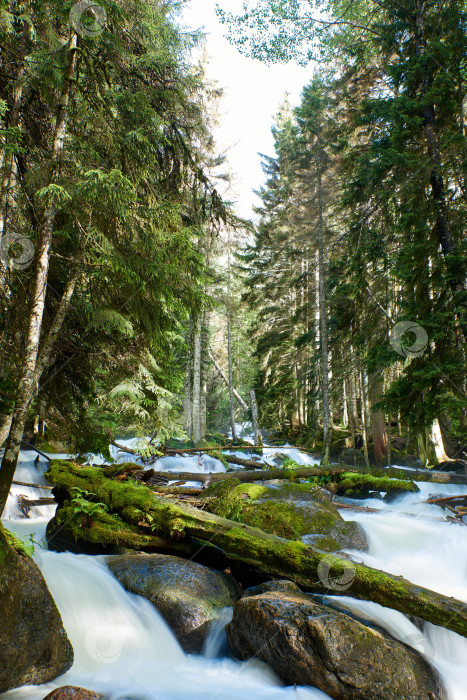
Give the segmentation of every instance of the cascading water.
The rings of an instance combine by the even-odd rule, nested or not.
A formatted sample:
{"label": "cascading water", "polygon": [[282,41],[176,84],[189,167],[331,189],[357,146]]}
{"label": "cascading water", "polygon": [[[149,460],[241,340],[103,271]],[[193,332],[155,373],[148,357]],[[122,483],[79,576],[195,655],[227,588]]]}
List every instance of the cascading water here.
{"label": "cascading water", "polygon": [[[419,483],[420,493],[401,497],[396,504],[380,504],[382,512],[377,514],[342,512],[343,517],[359,522],[364,528],[369,540],[369,553],[353,552],[353,558],[371,566],[408,579],[425,587],[467,603],[467,541],[465,525],[438,521],[443,511],[437,506],[422,503],[430,494],[457,495],[465,494],[465,487],[451,484],[445,485]],[[467,694],[465,681],[467,665],[467,639],[445,629],[426,623],[421,631],[401,613],[370,602],[343,597],[332,597],[331,601],[380,625],[394,636],[422,653],[440,672],[451,700],[465,700]],[[386,511],[390,509],[419,515],[417,517]]]}
{"label": "cascading water", "polygon": [[[225,658],[216,658],[222,646],[223,628],[230,611],[214,626],[205,646],[204,656],[185,655],[161,615],[146,601],[126,592],[107,570],[104,557],[52,553],[38,548],[35,556],[60,611],[75,652],[75,663],[69,672],[46,686],[29,686],[4,693],[5,700],[41,700],[52,688],[66,684],[79,685],[104,693],[114,700],[213,700],[221,697],[225,700],[284,700],[288,697],[298,700],[323,700],[329,696],[313,688],[282,688],[274,674],[263,664],[256,661],[241,663]],[[382,509],[377,515],[341,511],[344,518],[360,522],[369,537],[369,553],[354,552],[353,557],[379,569],[402,575],[415,582],[467,602],[467,539],[464,534],[464,526],[438,521],[444,515],[439,507],[421,503],[432,492],[454,495],[464,493],[466,488],[452,485],[420,484],[421,494],[410,494],[389,505],[377,500],[364,503]],[[467,640],[446,630],[426,623],[422,632],[401,613],[379,605],[342,596],[331,596],[333,603],[383,627],[395,637],[419,650],[440,672],[449,693],[449,700],[465,700],[465,671],[467,667]],[[43,540],[47,520],[53,515],[54,506],[32,507],[29,520],[20,519],[16,497],[20,494],[33,498],[50,495],[50,491],[14,486],[6,511],[4,524],[23,538],[33,535],[36,542]],[[15,480],[42,484],[46,461],[35,464],[30,453],[22,453]],[[192,457],[176,458],[176,469],[171,457],[160,459],[157,469],[205,472],[207,464]],[[267,448],[264,461],[270,462],[278,451],[304,464],[314,463],[313,458],[288,446],[284,448]],[[402,513],[411,513],[422,517],[411,517]]]}
{"label": "cascading water", "polygon": [[[186,655],[162,617],[150,603],[141,597],[127,593],[110,573],[105,564],[105,558],[52,552],[37,548],[35,557],[59,610],[75,654],[73,668],[52,683],[40,686],[27,686],[1,694],[5,700],[42,700],[53,688],[65,685],[76,685],[100,692],[115,700],[214,700],[218,698],[225,700],[285,700],[293,695],[294,700],[326,700],[329,696],[313,688],[284,688],[274,674],[264,663],[254,660],[246,662],[215,658],[222,642],[222,619],[215,627],[207,643],[204,656]],[[31,519],[18,519],[17,490],[15,486],[9,502],[4,525],[25,539],[32,534],[36,543],[44,539],[47,517],[36,516],[36,512],[45,508],[31,510]],[[30,453],[22,453],[19,469],[25,482],[40,483],[46,463],[34,464],[30,459]],[[29,496],[37,497],[37,490],[33,489]],[[17,487],[24,494],[24,487]],[[225,612],[224,623],[228,620]]]}

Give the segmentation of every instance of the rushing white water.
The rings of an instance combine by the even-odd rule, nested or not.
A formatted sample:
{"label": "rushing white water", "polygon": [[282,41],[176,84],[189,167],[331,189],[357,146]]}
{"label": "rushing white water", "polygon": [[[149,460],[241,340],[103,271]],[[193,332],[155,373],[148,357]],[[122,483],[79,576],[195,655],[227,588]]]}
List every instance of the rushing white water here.
{"label": "rushing white water", "polygon": [[[353,558],[371,566],[408,579],[425,587],[456,598],[467,603],[467,533],[465,525],[438,521],[433,518],[442,518],[443,512],[439,507],[421,503],[432,493],[448,495],[466,494],[465,486],[420,483],[421,494],[403,496],[395,504],[383,505],[383,512],[376,514],[342,512],[343,517],[359,522],[365,528],[369,541],[369,553],[353,552]],[[422,632],[401,613],[370,602],[341,597],[333,597],[332,601],[378,624],[395,637],[418,650],[438,669],[448,691],[450,700],[465,700],[467,696],[466,685],[467,659],[467,639],[443,628],[426,623]],[[418,519],[395,512],[387,512],[388,508],[419,513]]]}
{"label": "rushing white water", "polygon": [[[207,640],[203,656],[185,654],[170,629],[155,608],[146,599],[127,593],[105,566],[105,558],[52,552],[41,549],[40,544],[44,542],[46,524],[55,507],[43,507],[30,510],[30,519],[20,519],[15,490],[10,497],[4,525],[26,540],[32,535],[38,545],[35,557],[59,610],[75,654],[74,666],[65,674],[51,683],[40,686],[26,686],[1,695],[6,700],[41,700],[54,688],[67,684],[81,686],[104,694],[113,700],[211,700],[288,700],[329,700],[327,695],[316,689],[283,687],[278,678],[265,664],[256,660],[240,662],[225,658],[217,658],[222,646],[224,634],[223,629],[229,617],[229,610],[224,611]],[[30,458],[32,453],[24,453],[15,479],[39,484],[47,462],[35,464]],[[52,508],[52,512],[40,517],[37,512]],[[27,495],[38,498],[38,490],[32,489]]]}
{"label": "rushing white water", "polygon": [[[220,657],[229,609],[213,627],[205,645],[203,656],[185,655],[166,623],[149,602],[125,592],[106,567],[104,558],[42,551],[38,546],[36,558],[61,613],[66,629],[75,651],[75,663],[70,671],[50,684],[20,688],[3,695],[6,700],[40,700],[55,687],[66,684],[79,685],[104,693],[114,700],[212,700],[219,698],[226,700],[287,700],[323,700],[329,696],[313,688],[284,688],[265,665],[256,661],[243,663]],[[341,511],[344,518],[360,522],[369,537],[369,553],[354,552],[352,557],[380,569],[403,576],[417,583],[467,602],[467,533],[464,526],[441,521],[445,513],[438,507],[422,503],[431,494],[457,495],[466,492],[463,486],[420,483],[420,494],[407,494],[391,504],[376,500],[364,502],[382,510],[377,514],[356,513],[348,510]],[[449,700],[466,700],[465,681],[467,666],[467,640],[446,630],[426,623],[422,632],[401,613],[370,602],[334,595],[331,602],[381,626],[396,638],[420,651],[439,671],[449,692]],[[5,514],[4,524],[25,539],[32,535],[37,543],[43,541],[46,524],[54,511],[54,506],[31,508],[30,519],[21,519],[16,497],[20,493],[32,498],[49,495],[51,491],[14,487]],[[220,471],[219,466],[192,456],[161,458],[156,469],[168,471]],[[43,473],[47,465],[46,460],[32,461],[30,452],[22,453],[15,480],[45,484]],[[265,448],[264,462],[272,462],[276,454],[283,454],[302,464],[313,464],[317,461],[293,447],[286,446],[279,448]],[[409,517],[403,513],[411,513],[420,517]]]}

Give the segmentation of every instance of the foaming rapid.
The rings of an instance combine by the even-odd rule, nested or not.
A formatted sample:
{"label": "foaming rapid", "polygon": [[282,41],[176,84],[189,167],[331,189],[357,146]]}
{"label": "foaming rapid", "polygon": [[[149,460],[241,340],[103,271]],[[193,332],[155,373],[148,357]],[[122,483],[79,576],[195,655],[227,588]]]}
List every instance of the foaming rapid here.
{"label": "foaming rapid", "polygon": [[104,558],[42,551],[35,556],[59,610],[75,653],[75,660],[72,669],[52,683],[40,686],[28,686],[3,694],[4,700],[40,700],[54,688],[64,685],[76,685],[99,692],[115,700],[207,700],[221,697],[226,700],[285,700],[292,697],[296,700],[325,700],[329,696],[312,688],[283,688],[271,670],[261,662],[238,662],[227,659],[210,659],[206,657],[185,654],[170,629],[155,608],[143,598],[127,593],[107,569]]}
{"label": "foaming rapid", "polygon": [[[75,654],[74,664],[67,673],[48,684],[18,688],[2,695],[5,700],[41,700],[52,690],[63,685],[81,686],[101,693],[114,700],[213,700],[220,697],[224,700],[329,700],[329,696],[311,687],[285,688],[267,665],[258,661],[241,662],[219,657],[223,650],[224,628],[232,610],[225,609],[211,631],[202,656],[185,654],[164,619],[148,601],[125,591],[107,569],[105,558],[45,551],[45,532],[47,521],[54,513],[54,505],[31,508],[28,518],[23,518],[16,499],[19,492],[35,500],[42,495],[50,496],[50,491],[25,487],[14,487],[8,501],[4,525],[25,540],[33,539],[36,544],[35,559],[42,572],[60,613]],[[48,462],[31,459],[31,452],[22,453],[15,480],[38,484],[47,483],[43,476]]]}
{"label": "foaming rapid", "polygon": [[[224,630],[230,611],[226,609],[206,641],[203,656],[186,655],[161,616],[146,600],[126,592],[108,571],[104,558],[43,551],[46,524],[54,512],[54,506],[31,507],[28,520],[23,518],[16,497],[22,494],[33,500],[50,494],[49,490],[14,486],[7,505],[4,524],[24,539],[33,538],[38,545],[35,557],[59,609],[75,652],[75,663],[70,671],[50,684],[19,688],[3,695],[4,700],[40,700],[54,688],[66,684],[78,685],[100,692],[114,700],[213,700],[221,697],[225,700],[325,700],[329,696],[313,688],[284,688],[270,669],[259,661],[239,662],[223,657]],[[404,576],[416,583],[467,602],[467,532],[464,525],[447,523],[440,507],[423,503],[431,494],[454,495],[465,493],[465,486],[419,483],[420,494],[407,494],[392,504],[367,499],[363,505],[377,507],[382,511],[376,514],[341,511],[344,518],[357,521],[365,528],[369,541],[369,553],[353,552],[353,557],[373,567]],[[449,694],[449,700],[465,700],[465,674],[467,666],[467,640],[442,628],[426,623],[422,631],[401,613],[374,603],[334,595],[331,602],[379,625],[395,637],[418,650],[439,670]],[[159,471],[224,471],[224,466],[206,455],[201,458],[191,456],[165,457],[155,462]],[[26,452],[21,454],[15,480],[45,485],[44,472],[48,461]],[[302,464],[314,464],[318,460],[287,445],[279,448],[267,446],[262,460],[271,464],[277,455],[285,455]]]}
{"label": "foaming rapid", "polygon": [[[392,504],[376,514],[342,512],[343,517],[359,522],[365,528],[369,541],[369,553],[353,552],[353,558],[371,566],[396,575],[401,575],[413,582],[446,595],[467,602],[467,539],[465,525],[439,521],[444,512],[437,506],[428,505],[421,502],[433,493],[452,495],[465,494],[465,486],[429,484],[422,483],[420,494],[403,496],[395,506],[404,512],[418,512],[417,518],[385,510],[396,507]],[[450,700],[466,700],[465,682],[467,666],[467,639],[443,628],[425,622],[422,632],[403,614],[375,603],[342,597],[332,597],[332,602],[356,613],[386,629],[393,636],[419,651],[438,669],[448,692]]]}

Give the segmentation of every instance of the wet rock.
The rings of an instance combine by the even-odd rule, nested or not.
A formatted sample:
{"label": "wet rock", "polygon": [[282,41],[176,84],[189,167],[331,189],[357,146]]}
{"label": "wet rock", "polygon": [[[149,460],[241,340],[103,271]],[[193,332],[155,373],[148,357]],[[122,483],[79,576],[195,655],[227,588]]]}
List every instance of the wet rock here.
{"label": "wet rock", "polygon": [[232,622],[226,628],[228,642],[235,655],[241,660],[256,657],[268,663],[286,684],[313,685],[337,700],[446,700],[447,696],[436,673],[421,655],[381,630],[364,624],[359,620],[320,603],[314,597],[299,593],[277,592],[266,592],[260,595],[242,598],[234,607]]}
{"label": "wet rock", "polygon": [[57,688],[47,695],[43,700],[104,700],[105,696],[95,692],[80,687],[72,686],[63,686],[58,688]]}
{"label": "wet rock", "polygon": [[206,506],[207,510],[221,516],[259,528],[271,534],[290,539],[300,539],[323,551],[334,552],[344,549],[368,550],[368,543],[364,530],[358,523],[344,520],[331,500],[330,493],[321,487],[307,483],[299,484],[281,481],[279,485],[273,487],[249,483],[243,484],[234,478],[211,486],[207,490],[207,494],[215,497]]}
{"label": "wet rock", "polygon": [[21,551],[21,543],[15,543],[11,535],[0,527],[0,692],[28,684],[39,684],[48,682],[67,671],[71,667],[73,660],[73,651],[63,626],[60,615],[39,569],[32,559]]}
{"label": "wet rock", "polygon": [[239,598],[241,594],[240,586],[230,575],[175,556],[153,554],[155,555],[123,556],[109,557],[108,564],[111,571],[126,590],[141,595],[149,600],[162,614],[185,651],[199,653],[214,621],[224,607],[232,606]]}
{"label": "wet rock", "polygon": [[294,582],[286,580],[272,580],[249,588],[244,591],[244,597],[256,596],[268,592],[280,592],[296,594],[295,593],[301,594],[302,592],[300,588]]}
{"label": "wet rock", "polygon": [[463,460],[453,460],[440,463],[433,467],[433,471],[445,472],[452,473],[467,475],[467,461]]}

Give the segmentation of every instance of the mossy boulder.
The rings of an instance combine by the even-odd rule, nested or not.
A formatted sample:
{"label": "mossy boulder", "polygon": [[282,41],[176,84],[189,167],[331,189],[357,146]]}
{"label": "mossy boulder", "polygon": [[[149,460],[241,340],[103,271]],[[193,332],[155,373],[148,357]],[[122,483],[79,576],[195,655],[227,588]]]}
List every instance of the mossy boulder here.
{"label": "mossy boulder", "polygon": [[347,472],[338,476],[335,488],[337,495],[357,499],[364,499],[369,497],[370,492],[385,492],[389,499],[393,496],[409,493],[419,493],[419,487],[413,481],[402,479],[396,479],[385,476],[379,476],[371,474],[362,474],[351,472]]}
{"label": "mossy boulder", "polygon": [[305,541],[324,551],[333,552],[346,548],[350,549],[367,550],[368,544],[364,531],[358,523],[345,521],[331,502],[329,493],[317,485],[282,482],[274,487],[251,483],[241,484],[238,479],[233,478],[211,485],[205,493],[211,498],[206,507],[208,511],[229,519],[259,528],[266,532],[285,538],[295,540],[305,537]]}
{"label": "mossy boulder", "polygon": [[199,653],[214,621],[219,615],[223,608],[232,606],[239,598],[241,594],[240,586],[230,575],[178,557],[154,554],[148,555],[108,557],[108,566],[113,574],[127,591],[144,596],[158,609],[173,631],[185,651]]}
{"label": "mossy boulder", "polygon": [[446,700],[447,696],[437,674],[420,654],[378,628],[368,626],[361,621],[325,605],[312,596],[286,591],[267,591],[259,595],[242,598],[234,607],[233,618],[226,628],[227,638],[234,653],[239,659],[259,658],[269,664],[286,684],[309,685],[315,686],[336,700],[428,700]]}
{"label": "mossy boulder", "polygon": [[40,684],[48,682],[66,672],[73,664],[73,650],[64,628],[60,615],[39,569],[32,559],[26,555],[22,544],[16,542],[14,537],[0,526],[0,693],[27,684]]}

